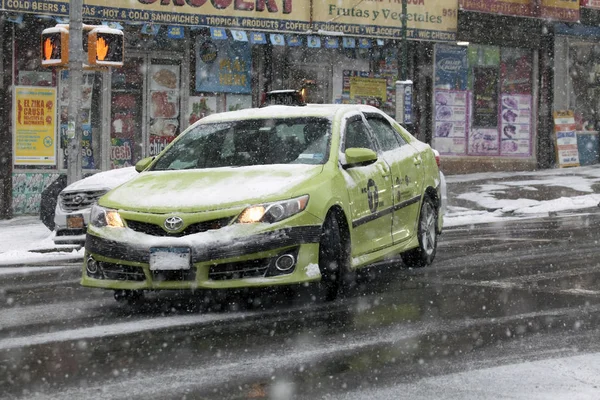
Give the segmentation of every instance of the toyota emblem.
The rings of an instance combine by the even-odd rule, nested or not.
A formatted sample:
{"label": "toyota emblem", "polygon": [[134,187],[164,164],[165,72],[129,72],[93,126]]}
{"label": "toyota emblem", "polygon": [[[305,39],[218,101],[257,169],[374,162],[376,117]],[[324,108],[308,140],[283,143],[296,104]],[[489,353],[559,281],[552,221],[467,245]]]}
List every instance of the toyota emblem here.
{"label": "toyota emblem", "polygon": [[171,216],[166,219],[164,223],[164,227],[168,230],[170,231],[174,231],[179,230],[183,225],[183,219],[177,216]]}
{"label": "toyota emblem", "polygon": [[85,196],[82,194],[78,194],[74,196],[72,202],[76,205],[80,205],[84,200]]}

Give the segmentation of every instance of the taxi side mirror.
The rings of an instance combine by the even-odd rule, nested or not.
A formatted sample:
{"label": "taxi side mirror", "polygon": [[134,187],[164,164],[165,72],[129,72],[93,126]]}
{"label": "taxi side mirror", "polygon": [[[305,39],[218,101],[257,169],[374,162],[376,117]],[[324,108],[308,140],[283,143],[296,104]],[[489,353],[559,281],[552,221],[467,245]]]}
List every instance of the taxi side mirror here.
{"label": "taxi side mirror", "polygon": [[135,168],[135,170],[139,173],[145,170],[152,162],[155,158],[156,157],[149,157],[142,159],[136,163]]}
{"label": "taxi side mirror", "polygon": [[345,152],[346,163],[342,165],[344,169],[346,169],[359,166],[363,166],[371,164],[377,161],[378,158],[376,153],[373,150],[365,148],[348,148]]}

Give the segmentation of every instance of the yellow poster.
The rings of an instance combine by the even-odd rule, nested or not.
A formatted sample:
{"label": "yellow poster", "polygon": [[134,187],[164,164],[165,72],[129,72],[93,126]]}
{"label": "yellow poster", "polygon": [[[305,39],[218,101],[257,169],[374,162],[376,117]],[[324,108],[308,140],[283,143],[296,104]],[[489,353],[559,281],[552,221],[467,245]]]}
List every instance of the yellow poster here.
{"label": "yellow poster", "polygon": [[56,88],[48,87],[34,87],[16,86],[14,90],[14,112],[13,116],[14,126],[14,149],[15,165],[56,165],[56,99],[57,95]]}
{"label": "yellow poster", "polygon": [[356,97],[371,98],[379,98],[383,102],[387,101],[387,83],[385,79],[354,77],[350,77],[350,98],[355,99]]}
{"label": "yellow poster", "polygon": [[[323,0],[314,2],[314,12],[315,26],[316,30],[343,32],[348,35],[354,35],[372,37],[401,37],[402,17],[402,1],[367,1],[345,0]],[[458,0],[407,0],[407,38],[411,39],[441,41],[456,41]]]}

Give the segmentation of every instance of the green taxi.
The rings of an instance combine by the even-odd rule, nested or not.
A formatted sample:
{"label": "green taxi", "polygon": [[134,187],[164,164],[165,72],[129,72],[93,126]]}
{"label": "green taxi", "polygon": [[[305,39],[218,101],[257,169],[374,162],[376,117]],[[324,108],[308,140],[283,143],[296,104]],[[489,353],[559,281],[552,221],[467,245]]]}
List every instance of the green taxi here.
{"label": "green taxi", "polygon": [[81,285],[114,290],[117,300],[137,298],[146,290],[182,290],[247,288],[315,283],[330,300],[351,283],[357,269],[401,256],[403,263],[411,267],[424,267],[432,262],[436,253],[437,235],[442,231],[441,178],[433,149],[415,138],[386,114],[373,107],[358,105],[273,106],[209,115],[188,128],[158,156],[142,160],[137,164],[138,176],[105,194],[92,209],[87,233]]}

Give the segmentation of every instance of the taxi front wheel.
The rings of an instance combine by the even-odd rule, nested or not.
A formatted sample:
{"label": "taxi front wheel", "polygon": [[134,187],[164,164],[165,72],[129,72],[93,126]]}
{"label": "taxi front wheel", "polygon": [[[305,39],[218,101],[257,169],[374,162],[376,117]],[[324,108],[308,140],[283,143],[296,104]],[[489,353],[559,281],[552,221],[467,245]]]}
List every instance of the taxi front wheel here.
{"label": "taxi front wheel", "polygon": [[321,274],[321,281],[319,285],[325,301],[332,301],[342,292],[349,288],[355,280],[353,272],[349,268],[349,253],[347,235],[345,235],[335,214],[332,212],[327,216],[322,230],[319,248],[319,266]]}
{"label": "taxi front wheel", "polygon": [[417,235],[418,235],[418,247],[408,251],[402,254],[402,259],[405,265],[409,267],[416,268],[424,267],[432,263],[436,253],[437,245],[437,232],[436,228],[437,216],[437,209],[430,198],[426,197],[423,202],[420,212]]}

